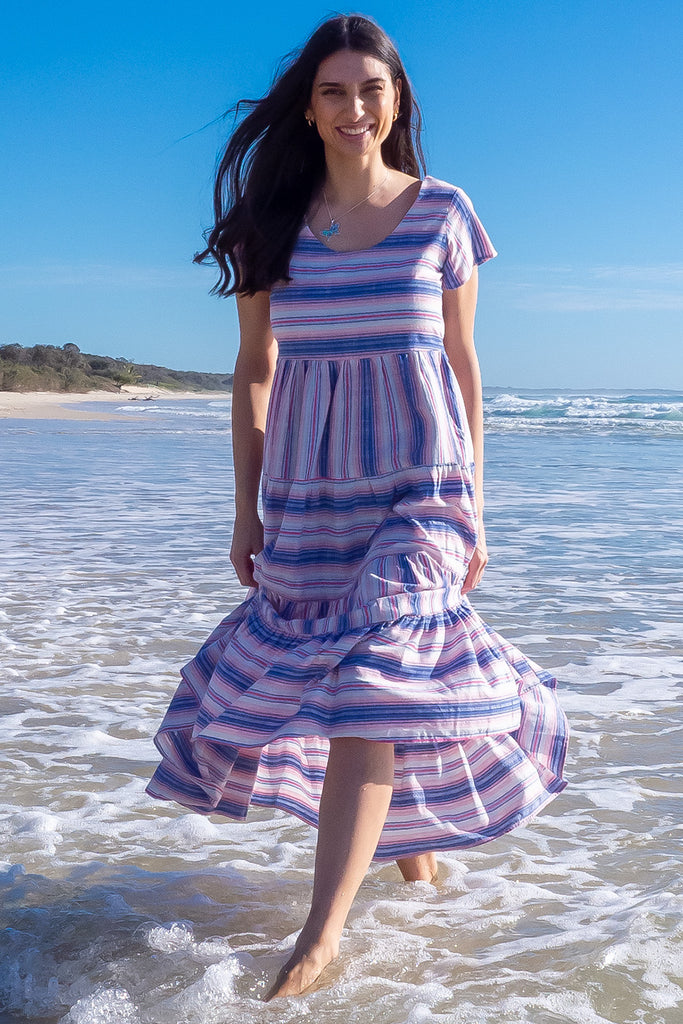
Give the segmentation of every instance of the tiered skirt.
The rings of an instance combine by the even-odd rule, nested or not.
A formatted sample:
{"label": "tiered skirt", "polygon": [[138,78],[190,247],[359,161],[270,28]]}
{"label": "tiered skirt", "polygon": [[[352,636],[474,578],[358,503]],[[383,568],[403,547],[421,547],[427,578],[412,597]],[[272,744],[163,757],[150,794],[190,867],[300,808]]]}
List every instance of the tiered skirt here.
{"label": "tiered skirt", "polygon": [[[265,547],[256,560],[257,589],[219,625],[187,666],[155,740],[163,759],[147,789],[154,797],[175,801],[199,813],[244,819],[251,804],[283,809],[315,827],[331,739],[352,736],[395,744],[393,797],[375,855],[377,861],[475,845],[497,838],[533,816],[566,785],[562,778],[569,728],[556,696],[556,680],[486,625],[461,591],[477,537],[469,443],[453,378],[442,354],[426,351],[332,364],[299,359],[280,361],[270,408],[263,481]],[[413,428],[395,432],[392,423],[409,424],[411,408]],[[395,390],[402,373],[407,388]]]}

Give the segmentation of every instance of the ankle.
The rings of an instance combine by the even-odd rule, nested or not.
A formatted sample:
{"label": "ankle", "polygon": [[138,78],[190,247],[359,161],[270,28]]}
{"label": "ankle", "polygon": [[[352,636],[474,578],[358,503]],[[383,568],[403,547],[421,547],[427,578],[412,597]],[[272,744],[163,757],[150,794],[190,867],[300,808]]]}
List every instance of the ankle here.
{"label": "ankle", "polygon": [[310,914],[298,937],[295,948],[303,952],[315,950],[334,958],[338,955],[343,926],[334,923],[328,919],[319,920]]}

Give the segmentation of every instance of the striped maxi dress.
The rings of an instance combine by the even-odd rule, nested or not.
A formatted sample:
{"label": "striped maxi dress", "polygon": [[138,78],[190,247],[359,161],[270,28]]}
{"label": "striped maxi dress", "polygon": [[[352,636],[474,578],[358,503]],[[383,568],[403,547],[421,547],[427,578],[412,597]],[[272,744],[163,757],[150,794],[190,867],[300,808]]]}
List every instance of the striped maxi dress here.
{"label": "striped maxi dress", "polygon": [[475,845],[500,836],[533,816],[560,790],[569,726],[556,698],[556,681],[483,622],[460,591],[476,539],[472,446],[459,387],[443,348],[442,290],[460,287],[477,266],[496,254],[466,195],[454,186],[427,176],[412,207],[392,233],[376,245],[361,251],[333,252],[303,226],[290,263],[291,281],[271,290],[271,319],[279,350],[266,427],[262,487],[265,546],[254,562],[258,587],[218,626],[186,668],[155,740],[163,759],[147,788],[153,797],[177,802],[197,812],[245,819],[250,804],[282,808],[315,827],[331,737],[354,736],[395,743],[393,796],[374,859],[382,860]]}

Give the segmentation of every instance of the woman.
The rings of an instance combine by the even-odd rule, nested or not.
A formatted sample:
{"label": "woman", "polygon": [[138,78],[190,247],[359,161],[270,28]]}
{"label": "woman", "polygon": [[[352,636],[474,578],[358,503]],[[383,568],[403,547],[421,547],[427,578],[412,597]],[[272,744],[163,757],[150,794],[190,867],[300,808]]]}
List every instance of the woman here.
{"label": "woman", "polygon": [[[200,260],[213,256],[222,271],[217,291],[237,294],[241,340],[232,389],[236,511],[231,559],[241,582],[255,589],[216,630],[189,665],[156,739],[163,758],[148,791],[196,810],[244,819],[250,802],[286,809],[319,828],[311,909],[293,952],[267,997],[296,994],[308,987],[335,956],[349,908],[372,859],[396,859],[405,880],[434,880],[436,851],[487,842],[529,818],[561,789],[567,723],[554,698],[555,681],[485,626],[463,596],[477,585],[487,561],[482,518],[482,396],[473,338],[478,265],[496,254],[465,193],[420,173],[412,134],[420,122],[407,77],[392,43],[374,23],[354,15],[325,22],[233,133],[219,169],[215,194],[216,223]],[[264,524],[256,508],[262,483]]]}

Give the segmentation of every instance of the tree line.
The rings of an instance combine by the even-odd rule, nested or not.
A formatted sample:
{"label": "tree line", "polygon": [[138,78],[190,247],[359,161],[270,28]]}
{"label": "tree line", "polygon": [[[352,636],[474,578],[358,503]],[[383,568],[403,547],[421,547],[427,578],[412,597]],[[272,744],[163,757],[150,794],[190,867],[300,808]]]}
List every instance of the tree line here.
{"label": "tree line", "polygon": [[41,344],[30,347],[14,344],[0,345],[0,391],[44,391],[75,392],[93,390],[116,391],[126,385],[148,385],[174,390],[205,390],[230,391],[232,384],[232,374],[205,373],[197,371],[180,371],[150,364],[139,364],[127,359],[83,353],[76,344],[68,343],[60,347]]}

